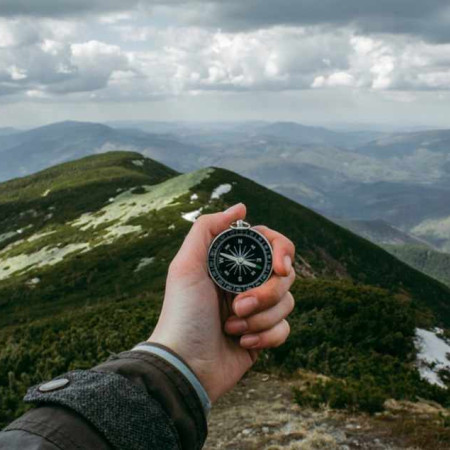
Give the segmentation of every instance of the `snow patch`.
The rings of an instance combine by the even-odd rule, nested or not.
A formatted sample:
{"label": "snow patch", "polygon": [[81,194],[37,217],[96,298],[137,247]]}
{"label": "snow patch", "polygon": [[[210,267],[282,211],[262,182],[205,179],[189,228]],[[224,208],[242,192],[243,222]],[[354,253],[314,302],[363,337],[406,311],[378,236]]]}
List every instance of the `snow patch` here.
{"label": "snow patch", "polygon": [[200,209],[191,212],[183,213],[182,214],[182,218],[188,221],[193,222],[201,215],[201,212],[203,208],[202,206]]}
{"label": "snow patch", "polygon": [[214,189],[214,191],[212,192],[210,200],[217,199],[221,198],[219,197],[231,191],[232,187],[231,184],[223,184]]}
{"label": "snow patch", "polygon": [[155,260],[155,257],[152,257],[146,258],[145,257],[141,259],[138,265],[134,271],[134,272],[138,272],[150,264]]}
{"label": "snow patch", "polygon": [[450,360],[446,357],[450,352],[450,345],[443,339],[436,335],[441,330],[436,328],[432,331],[417,328],[416,333],[415,344],[418,352],[417,355],[417,360],[420,376],[431,384],[435,384],[445,388],[445,385],[439,377],[438,372],[441,369],[450,369]]}
{"label": "snow patch", "polygon": [[51,191],[51,189],[47,189],[41,196],[43,197],[47,197],[48,195]]}
{"label": "snow patch", "polygon": [[0,243],[7,240],[16,235],[16,234],[15,230],[14,232],[9,232],[2,234],[0,234]]}
{"label": "snow patch", "polygon": [[111,242],[119,238],[124,235],[134,233],[138,233],[142,231],[143,231],[141,226],[139,225],[135,226],[129,225],[120,225],[122,226],[111,227],[105,237],[106,240]]}
{"label": "snow patch", "polygon": [[191,202],[198,199],[199,198],[198,195],[199,194],[193,193],[190,198]]}
{"label": "snow patch", "polygon": [[167,228],[170,230],[175,229],[175,225],[173,224],[172,224]]}
{"label": "snow patch", "polygon": [[114,201],[104,207],[95,213],[86,213],[82,215],[77,219],[69,224],[74,227],[79,228],[83,231],[94,229],[99,225],[110,224],[105,230],[108,231],[125,224],[131,219],[148,214],[150,211],[159,210],[174,204],[173,201],[178,197],[186,193],[194,186],[198,184],[210,175],[215,169],[207,168],[194,172],[177,176],[155,186],[141,186],[146,192],[141,194],[133,194],[134,187],[119,194]]}
{"label": "snow patch", "polygon": [[144,165],[144,160],[133,160],[132,163],[133,164],[136,166],[141,167],[145,166]]}
{"label": "snow patch", "polygon": [[89,243],[81,243],[77,244],[70,244],[60,248],[58,247],[54,247],[50,248],[46,246],[34,253],[28,254],[22,254],[4,259],[0,259],[0,280],[7,279],[13,274],[19,272],[26,272],[33,269],[49,265],[51,266],[59,263],[69,254],[82,250],[86,250],[90,247]]}
{"label": "snow patch", "polygon": [[26,282],[26,285],[30,287],[34,287],[41,282],[40,278],[36,277],[31,279]]}

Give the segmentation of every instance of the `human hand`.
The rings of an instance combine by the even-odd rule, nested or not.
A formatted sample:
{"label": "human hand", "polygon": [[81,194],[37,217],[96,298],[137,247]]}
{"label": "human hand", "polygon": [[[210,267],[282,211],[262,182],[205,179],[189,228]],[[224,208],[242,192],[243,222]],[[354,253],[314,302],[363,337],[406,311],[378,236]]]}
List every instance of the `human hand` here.
{"label": "human hand", "polygon": [[207,265],[208,249],[214,237],[229,227],[231,223],[239,219],[245,220],[246,210],[245,204],[239,203],[225,211],[200,216],[193,225],[169,267],[162,310],[157,324],[148,341],[163,344],[185,359],[199,379],[213,402],[235,385],[256,360],[261,349],[279,346],[285,342],[290,331],[286,318],[294,307],[294,299],[289,290],[295,279],[295,272],[292,265],[295,255],[295,245],[283,235],[265,226],[251,227],[263,234],[271,243],[273,250],[273,273],[270,279],[262,285],[237,295],[232,302],[233,312],[223,315],[223,300],[220,289],[209,276]]}

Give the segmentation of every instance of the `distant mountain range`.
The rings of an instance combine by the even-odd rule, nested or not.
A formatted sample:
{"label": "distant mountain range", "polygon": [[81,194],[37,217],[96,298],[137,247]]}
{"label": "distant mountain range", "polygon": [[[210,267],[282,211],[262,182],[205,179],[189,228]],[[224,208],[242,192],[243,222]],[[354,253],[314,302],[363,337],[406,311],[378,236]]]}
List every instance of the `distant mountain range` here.
{"label": "distant mountain range", "polygon": [[211,165],[231,170],[260,182],[267,187],[328,216],[354,220],[382,220],[431,244],[444,251],[450,251],[450,130],[432,130],[390,134],[373,131],[340,132],[288,122],[201,123],[179,122],[146,122],[118,121],[107,125],[81,122],[62,122],[23,132],[15,130],[0,133],[0,181],[28,174],[52,165],[89,155],[114,150],[138,151],[182,172],[190,171]]}
{"label": "distant mountain range", "polygon": [[19,132],[19,130],[14,129],[16,128],[8,127],[3,127],[5,128],[0,128],[0,136],[9,135],[14,134]]}
{"label": "distant mountain range", "polygon": [[446,346],[444,334],[450,331],[450,288],[403,263],[381,248],[294,201],[230,170],[212,166],[182,173],[136,152],[107,152],[64,163],[29,176],[0,183],[0,427],[23,411],[22,397],[28,386],[71,369],[88,367],[147,338],[158,317],[163,296],[168,266],[198,215],[221,211],[240,200],[248,206],[247,220],[252,224],[264,224],[283,233],[295,243],[297,251],[294,263],[297,278],[291,290],[297,301],[295,310],[289,319],[292,331],[289,341],[280,348],[266,352],[257,367],[296,378],[302,369],[324,375],[327,384],[311,387],[311,396],[324,395],[337,407],[372,412],[381,411],[387,398],[415,400],[419,397],[450,406],[449,378],[438,370],[450,366],[446,359],[438,365],[427,359],[417,341],[422,335]]}

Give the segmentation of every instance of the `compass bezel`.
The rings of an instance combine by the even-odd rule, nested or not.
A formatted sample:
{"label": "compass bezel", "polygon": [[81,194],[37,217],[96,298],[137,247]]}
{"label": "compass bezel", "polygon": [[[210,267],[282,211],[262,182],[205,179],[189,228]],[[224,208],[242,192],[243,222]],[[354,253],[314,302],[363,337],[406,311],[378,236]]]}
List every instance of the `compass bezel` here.
{"label": "compass bezel", "polygon": [[[213,281],[223,290],[237,294],[241,293],[263,284],[269,279],[273,272],[273,249],[268,239],[261,233],[256,230],[249,228],[228,228],[216,236],[213,240],[208,251],[207,265],[209,274]],[[251,237],[261,246],[265,255],[265,259],[264,263],[265,267],[261,274],[255,281],[241,285],[231,283],[227,281],[221,276],[216,264],[215,259],[216,253],[213,254],[214,250],[221,241],[225,239],[224,236],[229,237],[238,236]],[[267,246],[266,250],[263,244],[257,239],[261,239]],[[214,272],[219,275],[215,276]],[[270,262],[268,257],[270,254]],[[267,274],[264,273],[268,270]]]}

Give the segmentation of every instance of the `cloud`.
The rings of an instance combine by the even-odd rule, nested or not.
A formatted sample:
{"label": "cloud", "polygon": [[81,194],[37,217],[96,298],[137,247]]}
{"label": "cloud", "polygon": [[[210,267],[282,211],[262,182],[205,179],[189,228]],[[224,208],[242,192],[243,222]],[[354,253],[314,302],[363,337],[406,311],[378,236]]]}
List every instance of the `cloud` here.
{"label": "cloud", "polygon": [[124,2],[120,0],[41,0],[37,1],[21,0],[3,0],[0,4],[0,16],[25,16],[48,17],[57,17],[78,14],[95,13],[124,10],[135,6],[140,2],[129,0],[124,8]]}
{"label": "cloud", "polygon": [[243,1],[233,0],[204,2],[201,8],[198,3],[186,2],[184,15],[191,21],[204,26],[216,26],[229,30],[245,30],[265,28],[277,25],[300,26],[320,25],[337,26],[352,26],[362,34],[373,33],[411,34],[422,37],[423,39],[440,42],[448,42],[450,38],[450,6],[447,0],[382,0],[372,1],[350,0],[322,0],[318,1],[304,0],[249,0]]}
{"label": "cloud", "polygon": [[421,39],[399,34],[362,34],[356,26],[334,27],[327,25],[278,25],[267,28],[229,31],[197,26],[154,26],[132,14],[115,12],[102,15],[91,20],[71,18],[51,19],[33,19],[29,17],[0,19],[0,95],[14,102],[23,99],[47,100],[64,96],[98,100],[149,100],[189,95],[207,94],[213,92],[275,92],[303,90],[327,90],[336,89],[386,91],[450,90],[450,44],[426,42]]}
{"label": "cloud", "polygon": [[236,31],[253,30],[275,26],[300,26],[323,25],[342,27],[351,26],[363,34],[379,33],[408,34],[418,36],[426,40],[437,42],[450,42],[450,6],[447,0],[381,0],[373,1],[351,0],[322,0],[318,1],[304,0],[170,0],[130,0],[125,3],[121,0],[3,0],[0,4],[0,16],[22,16],[51,17],[104,15],[104,21],[113,21],[122,14],[128,14],[134,10],[148,11],[153,13],[159,9],[170,10],[173,17],[180,24],[189,24],[198,26],[220,28],[227,31]]}

